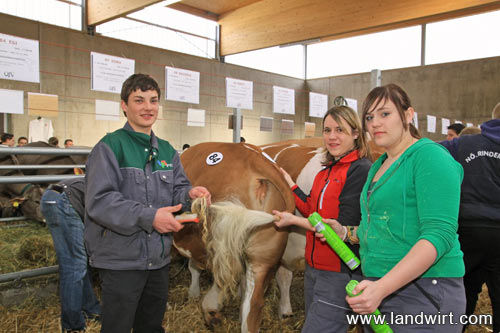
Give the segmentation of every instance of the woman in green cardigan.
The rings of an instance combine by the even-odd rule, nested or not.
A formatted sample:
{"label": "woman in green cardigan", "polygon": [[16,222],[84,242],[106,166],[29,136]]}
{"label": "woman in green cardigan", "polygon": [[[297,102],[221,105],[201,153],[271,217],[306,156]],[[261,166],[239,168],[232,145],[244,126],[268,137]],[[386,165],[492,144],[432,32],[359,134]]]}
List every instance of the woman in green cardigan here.
{"label": "woman in green cardigan", "polygon": [[[362,271],[365,278],[355,289],[355,294],[363,291],[361,295],[346,298],[353,311],[362,314],[370,314],[378,307],[395,332],[461,332],[465,310],[465,296],[462,278],[464,274],[463,256],[457,236],[460,187],[463,176],[463,169],[442,146],[426,138],[422,138],[412,123],[414,112],[406,92],[396,85],[390,84],[372,90],[364,101],[362,115],[364,130],[369,132],[376,145],[383,147],[387,151],[372,165],[360,198],[362,218],[359,228],[355,231],[360,243]],[[428,323],[433,317],[436,322]]]}

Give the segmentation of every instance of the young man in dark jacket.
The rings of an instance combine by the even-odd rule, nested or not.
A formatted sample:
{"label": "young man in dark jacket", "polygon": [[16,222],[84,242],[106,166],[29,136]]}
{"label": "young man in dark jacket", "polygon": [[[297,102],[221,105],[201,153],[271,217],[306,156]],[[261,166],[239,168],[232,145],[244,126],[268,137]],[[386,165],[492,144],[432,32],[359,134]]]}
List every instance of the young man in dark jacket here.
{"label": "young man in dark jacket", "polygon": [[85,238],[90,264],[98,269],[102,282],[102,332],[153,332],[164,332],[162,325],[168,294],[168,276],[172,233],[181,230],[183,226],[171,215],[183,207],[189,209],[191,199],[204,196],[210,199],[210,194],[205,187],[192,187],[185,174],[176,150],[166,141],[157,138],[152,129],[158,115],[160,92],[157,82],[146,74],[134,74],[124,82],[121,93],[121,107],[128,120],[124,127],[103,137],[89,155],[86,170],[86,195]]}
{"label": "young man in dark jacket", "polygon": [[481,124],[481,134],[464,136],[448,141],[441,142],[462,166],[464,170],[464,178],[461,189],[461,196],[458,233],[464,258],[466,272],[464,278],[467,301],[466,315],[473,314],[483,282],[486,282],[493,308],[493,332],[500,332],[500,173],[500,103],[498,103],[491,114],[493,119]]}

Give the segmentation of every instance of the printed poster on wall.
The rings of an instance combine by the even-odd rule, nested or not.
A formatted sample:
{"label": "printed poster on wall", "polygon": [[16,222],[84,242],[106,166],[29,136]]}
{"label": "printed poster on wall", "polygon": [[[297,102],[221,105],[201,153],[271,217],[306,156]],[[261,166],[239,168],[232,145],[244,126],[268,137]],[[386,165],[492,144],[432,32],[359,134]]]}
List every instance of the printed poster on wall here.
{"label": "printed poster on wall", "polygon": [[124,58],[93,52],[91,52],[91,88],[92,90],[116,93],[120,94],[123,82],[131,75],[134,74],[135,68],[135,60]]}
{"label": "printed poster on wall", "polygon": [[0,33],[0,78],[4,79],[40,83],[39,66],[39,41],[28,39],[18,37]]}
{"label": "printed poster on wall", "polygon": [[0,89],[0,99],[3,103],[0,103],[0,113],[23,114],[24,112],[24,91],[14,90]]}
{"label": "printed poster on wall", "polygon": [[283,134],[287,134],[291,135],[293,134],[294,126],[294,121],[292,120],[282,119],[281,128],[281,133]]}
{"label": "printed poster on wall", "polygon": [[316,124],[311,122],[305,122],[305,137],[314,137],[315,133],[315,128]]}
{"label": "printed poster on wall", "polygon": [[273,118],[271,117],[265,117],[261,116],[260,119],[260,131],[272,132],[273,124]]}
{"label": "printed poster on wall", "polygon": [[200,73],[193,71],[165,66],[165,75],[166,83],[165,81],[166,90],[165,99],[168,100],[183,102],[195,104],[199,104],[200,78]]}
{"label": "printed poster on wall", "polygon": [[253,81],[240,80],[231,78],[226,78],[226,106],[228,107],[246,109],[253,110]]}
{"label": "printed poster on wall", "polygon": [[418,116],[417,112],[414,112],[413,121],[414,126],[418,129],[419,128],[418,123]]}
{"label": "printed poster on wall", "polygon": [[119,102],[103,100],[95,100],[95,106],[96,120],[101,120],[120,121],[120,112],[121,110]]}
{"label": "printed poster on wall", "polygon": [[188,108],[187,121],[187,126],[191,126],[204,127],[205,125],[205,110],[201,109],[194,109]]}
{"label": "printed poster on wall", "polygon": [[291,114],[291,115],[295,114],[295,93],[294,89],[290,89],[277,86],[273,86],[273,113]]}
{"label": "printed poster on wall", "polygon": [[348,106],[354,110],[354,111],[358,112],[357,104],[357,100],[356,99],[346,98],[345,99],[347,103],[347,107]]}
{"label": "printed poster on wall", "polygon": [[431,115],[427,115],[427,132],[431,133],[435,133],[436,129],[436,117]]}
{"label": "printed poster on wall", "polygon": [[450,120],[445,118],[442,118],[442,128],[441,133],[445,135],[447,134],[448,126],[450,126]]}
{"label": "printed poster on wall", "polygon": [[328,96],[329,95],[310,92],[309,95],[309,116],[314,117],[322,118],[325,114],[328,108]]}

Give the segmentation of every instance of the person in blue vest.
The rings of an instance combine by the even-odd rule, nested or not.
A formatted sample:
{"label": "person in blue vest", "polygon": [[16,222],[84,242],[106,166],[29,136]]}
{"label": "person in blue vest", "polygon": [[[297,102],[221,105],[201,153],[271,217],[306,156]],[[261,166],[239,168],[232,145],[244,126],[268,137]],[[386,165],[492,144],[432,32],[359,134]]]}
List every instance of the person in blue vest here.
{"label": "person in blue vest", "polygon": [[487,285],[493,311],[493,332],[500,332],[500,172],[500,102],[492,111],[492,119],[481,124],[481,134],[462,136],[451,141],[445,141],[441,142],[450,152],[457,162],[461,164],[464,170],[464,178],[461,188],[460,208],[458,221],[459,225],[458,231],[461,248],[464,254],[465,271],[464,282],[467,303],[466,308],[466,315],[474,313],[479,293],[481,292],[483,283]]}
{"label": "person in blue vest", "polygon": [[102,282],[102,332],[155,332],[164,332],[162,324],[167,302],[170,253],[173,238],[172,233],[181,230],[183,226],[174,218],[173,213],[185,209],[190,210],[190,200],[205,196],[210,204],[210,193],[205,187],[192,187],[185,174],[177,152],[170,143],[157,137],[151,128],[158,117],[160,89],[154,78],[144,74],[133,74],[123,84],[121,94],[121,107],[127,119],[124,127],[103,137],[90,153],[86,168],[85,242],[89,256],[90,265],[97,268]]}

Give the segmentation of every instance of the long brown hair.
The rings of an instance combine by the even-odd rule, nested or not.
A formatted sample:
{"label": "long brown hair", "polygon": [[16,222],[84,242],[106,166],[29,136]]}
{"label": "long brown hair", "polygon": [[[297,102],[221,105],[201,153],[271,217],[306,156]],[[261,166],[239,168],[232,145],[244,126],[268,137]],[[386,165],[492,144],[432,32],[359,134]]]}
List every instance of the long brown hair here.
{"label": "long brown hair", "polygon": [[[355,149],[358,149],[358,154],[360,158],[368,157],[370,154],[370,150],[367,144],[367,139],[365,131],[363,131],[360,120],[357,114],[354,110],[349,107],[345,106],[335,106],[328,110],[323,118],[323,131],[324,129],[324,124],[327,117],[330,116],[334,119],[343,131],[347,132],[347,129],[343,127],[342,120],[343,120],[348,124],[351,129],[351,133],[357,133],[358,137],[354,141],[355,145]],[[325,156],[325,160],[321,163],[324,165],[328,165],[336,159],[327,151]]]}
{"label": "long brown hair", "polygon": [[394,103],[397,109],[405,130],[409,130],[412,137],[419,139],[422,137],[420,133],[413,123],[407,124],[405,120],[405,111],[412,107],[410,99],[406,92],[399,86],[393,83],[372,89],[363,102],[362,111],[362,124],[363,132],[367,132],[366,125],[366,116],[370,109],[376,108],[379,104],[388,100]]}

